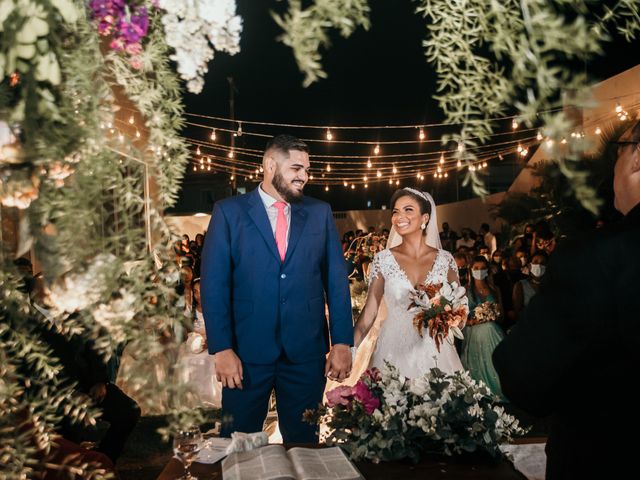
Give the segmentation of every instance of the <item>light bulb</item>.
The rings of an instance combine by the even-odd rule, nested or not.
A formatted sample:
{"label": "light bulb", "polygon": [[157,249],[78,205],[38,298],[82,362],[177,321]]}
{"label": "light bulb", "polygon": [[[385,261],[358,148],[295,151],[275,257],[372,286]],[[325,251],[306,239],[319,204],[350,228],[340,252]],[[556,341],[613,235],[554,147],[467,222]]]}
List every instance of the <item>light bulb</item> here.
{"label": "light bulb", "polygon": [[378,145],[377,144],[374,148],[374,152],[373,150],[374,155],[378,155],[380,152],[380,146]]}
{"label": "light bulb", "polygon": [[618,114],[622,113],[622,108],[619,102],[616,102],[615,112]]}
{"label": "light bulb", "polygon": [[135,122],[134,116],[132,115],[131,115],[128,121],[130,125],[131,124],[134,124]]}
{"label": "light bulb", "polygon": [[444,174],[445,179],[446,178],[448,177],[448,173],[446,171]]}
{"label": "light bulb", "polygon": [[598,126],[595,130],[595,134],[598,135],[600,135],[602,132],[601,128],[599,127]]}
{"label": "light bulb", "polygon": [[367,164],[367,168],[371,168],[372,167],[372,163],[371,163],[370,159],[368,159]]}
{"label": "light bulb", "polygon": [[391,179],[390,178],[388,182],[390,185],[393,184],[393,180]]}
{"label": "light bulb", "polygon": [[199,145],[196,150],[196,153],[198,156],[201,155],[201,151]]}
{"label": "light bulb", "polygon": [[442,153],[440,159],[440,164],[444,164],[445,162],[444,156]]}
{"label": "light bulb", "polygon": [[234,158],[234,153],[231,149],[231,151],[229,151],[228,156],[228,158]]}
{"label": "light bulb", "polygon": [[368,180],[367,176],[364,176],[363,179],[364,182],[367,182]]}
{"label": "light bulb", "polygon": [[331,167],[329,163],[326,168],[327,173],[328,172],[331,172]]}
{"label": "light bulb", "polygon": [[540,131],[538,131],[536,138],[539,142],[540,141],[544,138],[543,137]]}
{"label": "light bulb", "polygon": [[458,160],[457,163],[457,168],[461,168],[462,167],[462,163],[461,160]]}
{"label": "light bulb", "polygon": [[420,129],[419,134],[419,138],[421,141],[425,139],[426,136],[424,130],[422,129]]}
{"label": "light bulb", "polygon": [[211,133],[210,138],[212,141],[216,141],[216,132],[214,128]]}
{"label": "light bulb", "polygon": [[355,189],[355,185],[353,184],[351,184],[351,189],[354,190]]}
{"label": "light bulb", "polygon": [[345,187],[348,187],[348,184],[345,180],[343,183]]}
{"label": "light bulb", "polygon": [[333,137],[332,133],[330,129],[327,129],[326,134],[326,138],[329,142],[330,141],[334,138]]}
{"label": "light bulb", "polygon": [[329,186],[327,186],[329,185],[325,186],[325,191],[327,191],[328,193],[329,189]]}
{"label": "light bulb", "polygon": [[396,180],[395,184],[396,182],[396,185],[399,185],[400,181],[399,183],[399,180]]}
{"label": "light bulb", "polygon": [[311,174],[309,177],[309,180],[313,180],[314,178],[315,177]]}
{"label": "light bulb", "polygon": [[193,167],[193,171],[197,171],[197,166],[194,165]]}
{"label": "light bulb", "polygon": [[516,119],[513,119],[512,124],[512,129],[515,130],[518,128],[518,123]]}
{"label": "light bulb", "polygon": [[440,166],[437,167],[437,171],[439,174],[442,170],[442,167]]}
{"label": "light bulb", "polygon": [[235,178],[236,177],[232,174],[230,177],[230,179],[232,182]]}
{"label": "light bulb", "polygon": [[382,174],[380,170],[377,170],[376,176],[379,178],[383,175]]}
{"label": "light bulb", "polygon": [[366,182],[364,185],[365,190],[366,189],[368,188],[368,184]]}
{"label": "light bulb", "polygon": [[259,172],[261,173],[265,172],[264,171],[263,167],[261,166],[260,165]]}
{"label": "light bulb", "polygon": [[237,132],[236,132],[238,137],[242,136],[243,133],[242,126],[241,122],[238,122],[238,127]]}
{"label": "light bulb", "polygon": [[140,138],[141,136],[140,132],[136,129],[136,133],[135,134],[136,138]]}
{"label": "light bulb", "polygon": [[392,172],[394,175],[397,174],[397,169],[394,164]]}

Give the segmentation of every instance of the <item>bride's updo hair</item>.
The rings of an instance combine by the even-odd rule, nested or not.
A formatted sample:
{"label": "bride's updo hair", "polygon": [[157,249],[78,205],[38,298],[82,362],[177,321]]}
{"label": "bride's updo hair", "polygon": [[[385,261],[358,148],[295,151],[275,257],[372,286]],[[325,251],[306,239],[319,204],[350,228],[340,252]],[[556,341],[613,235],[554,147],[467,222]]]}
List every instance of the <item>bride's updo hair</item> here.
{"label": "bride's updo hair", "polygon": [[399,198],[407,196],[415,200],[418,204],[420,209],[420,214],[429,214],[429,222],[431,218],[431,205],[429,201],[421,195],[407,189],[400,189],[395,191],[390,201],[391,209],[393,209],[396,203]]}

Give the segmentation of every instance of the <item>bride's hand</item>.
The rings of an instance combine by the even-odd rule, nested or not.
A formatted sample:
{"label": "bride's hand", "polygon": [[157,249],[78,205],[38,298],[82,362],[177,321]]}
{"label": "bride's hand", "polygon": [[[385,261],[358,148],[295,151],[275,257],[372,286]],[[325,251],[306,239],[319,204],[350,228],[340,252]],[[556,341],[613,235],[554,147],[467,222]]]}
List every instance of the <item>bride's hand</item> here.
{"label": "bride's hand", "polygon": [[241,362],[239,358],[232,349],[227,349],[216,353],[214,357],[215,361],[216,376],[218,381],[222,383],[223,386],[231,389],[236,388],[242,389],[243,371]]}
{"label": "bride's hand", "polygon": [[337,344],[332,347],[325,365],[325,375],[331,380],[341,382],[348,378],[351,372],[352,364],[350,346],[345,344]]}

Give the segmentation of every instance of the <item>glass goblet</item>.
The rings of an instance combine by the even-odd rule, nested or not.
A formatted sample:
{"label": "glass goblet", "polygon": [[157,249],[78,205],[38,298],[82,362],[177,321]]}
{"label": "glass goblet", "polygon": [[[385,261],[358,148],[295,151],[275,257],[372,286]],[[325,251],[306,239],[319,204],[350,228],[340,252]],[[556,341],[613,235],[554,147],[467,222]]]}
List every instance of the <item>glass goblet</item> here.
{"label": "glass goblet", "polygon": [[182,462],[184,469],[184,473],[180,480],[197,480],[197,477],[192,476],[190,472],[190,468],[193,461],[194,461],[202,447],[203,439],[199,428],[194,428],[196,427],[178,431],[174,437],[173,442],[173,450],[176,455]]}

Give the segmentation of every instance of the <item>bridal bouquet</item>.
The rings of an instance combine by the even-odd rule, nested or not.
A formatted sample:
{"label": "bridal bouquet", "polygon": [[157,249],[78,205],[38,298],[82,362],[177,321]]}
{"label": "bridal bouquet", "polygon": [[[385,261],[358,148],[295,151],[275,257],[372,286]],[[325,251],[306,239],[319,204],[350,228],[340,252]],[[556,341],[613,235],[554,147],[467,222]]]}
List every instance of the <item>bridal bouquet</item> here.
{"label": "bridal bouquet", "polygon": [[440,284],[418,284],[410,294],[411,303],[407,309],[416,313],[412,323],[422,338],[424,326],[428,327],[429,336],[434,339],[438,352],[444,339],[450,339],[450,332],[456,337],[462,339],[463,337],[460,327],[464,324],[468,314],[468,303],[465,289],[456,282],[446,283]]}
{"label": "bridal bouquet", "polygon": [[474,309],[472,318],[467,321],[467,325],[471,325],[470,326],[498,320],[500,313],[497,303],[488,301],[480,304]]}
{"label": "bridal bouquet", "polygon": [[305,411],[305,421],[314,424],[325,425],[329,430],[321,440],[330,446],[339,445],[348,452],[352,460],[390,461],[409,458],[418,463],[422,454],[441,454],[450,456],[472,452],[485,452],[495,457],[500,455],[499,444],[525,433],[514,417],[505,413],[503,408],[496,403],[496,399],[482,382],[475,382],[465,370],[447,374],[434,367],[422,377],[409,380],[401,376],[396,368],[387,363],[382,373],[374,368],[365,372],[353,387],[340,386],[326,393],[327,401],[316,410]]}

